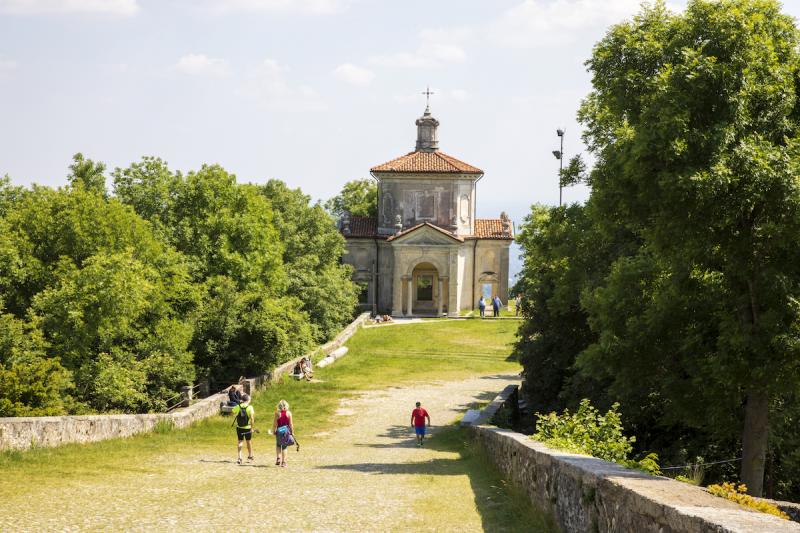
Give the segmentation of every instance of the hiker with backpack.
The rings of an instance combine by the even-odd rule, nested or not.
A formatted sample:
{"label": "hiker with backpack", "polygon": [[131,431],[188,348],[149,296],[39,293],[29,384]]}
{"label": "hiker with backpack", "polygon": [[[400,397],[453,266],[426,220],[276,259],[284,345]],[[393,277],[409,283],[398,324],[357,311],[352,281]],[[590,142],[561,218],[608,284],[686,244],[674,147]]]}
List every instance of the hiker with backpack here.
{"label": "hiker with backpack", "polygon": [[232,410],[236,427],[238,447],[237,450],[237,464],[242,464],[242,453],[243,441],[246,440],[248,453],[247,461],[251,461],[254,459],[251,442],[252,435],[254,431],[254,411],[253,406],[249,404],[250,398],[249,394],[243,393],[241,396],[241,403],[238,403]]}
{"label": "hiker with backpack", "polygon": [[289,409],[289,403],[282,399],[278,404],[275,412],[272,430],[276,438],[276,466],[286,467],[286,448],[295,444],[293,421],[292,415]]}

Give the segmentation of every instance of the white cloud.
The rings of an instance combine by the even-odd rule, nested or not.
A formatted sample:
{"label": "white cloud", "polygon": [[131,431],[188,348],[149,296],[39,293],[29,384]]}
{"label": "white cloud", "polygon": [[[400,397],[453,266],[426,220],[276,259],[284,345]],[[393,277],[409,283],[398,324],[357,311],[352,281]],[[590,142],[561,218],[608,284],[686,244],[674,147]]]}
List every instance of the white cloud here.
{"label": "white cloud", "polygon": [[250,70],[241,91],[242,95],[255,101],[264,108],[275,111],[316,111],[325,109],[325,105],[318,93],[310,86],[303,84],[292,84],[288,78],[288,68],[281,65],[274,59],[267,58],[258,66]]}
{"label": "white cloud", "polygon": [[375,76],[374,72],[365,68],[350,63],[346,63],[337,67],[334,71],[334,75],[339,79],[347,83],[360,86],[364,86],[371,83]]}
{"label": "white cloud", "polygon": [[468,58],[463,46],[473,34],[472,29],[460,27],[461,28],[447,28],[427,29],[419,32],[420,43],[415,52],[404,52],[374,55],[368,58],[368,63],[373,66],[391,68],[428,69],[437,68],[449,63],[462,63]]}
{"label": "white cloud", "polygon": [[204,0],[205,7],[216,13],[255,12],[273,13],[277,12],[322,15],[335,13],[343,11],[349,6],[351,0]]}
{"label": "white cloud", "polygon": [[0,13],[28,15],[66,14],[71,13],[89,13],[122,16],[133,16],[140,10],[137,0],[0,0]]}
{"label": "white cloud", "polygon": [[610,25],[629,18],[641,9],[641,0],[527,0],[506,11],[488,27],[488,36],[491,41],[504,46],[523,48],[560,45],[580,38],[590,33],[593,39]]}
{"label": "white cloud", "polygon": [[184,74],[195,76],[224,77],[228,75],[230,71],[229,67],[226,61],[222,59],[211,58],[203,54],[189,54],[180,58],[176,64],[175,69]]}

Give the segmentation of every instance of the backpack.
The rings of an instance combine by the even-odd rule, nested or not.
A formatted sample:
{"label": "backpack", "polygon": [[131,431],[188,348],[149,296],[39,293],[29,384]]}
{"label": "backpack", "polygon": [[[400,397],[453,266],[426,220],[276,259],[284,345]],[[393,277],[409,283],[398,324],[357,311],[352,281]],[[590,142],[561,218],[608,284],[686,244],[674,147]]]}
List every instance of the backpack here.
{"label": "backpack", "polygon": [[280,439],[280,443],[282,447],[289,447],[295,444],[295,440],[293,436],[289,430],[289,426],[282,426],[277,429],[277,432]]}
{"label": "backpack", "polygon": [[241,404],[238,404],[239,410],[236,416],[236,423],[238,427],[244,427],[250,424],[250,419],[248,411],[247,413],[247,408]]}

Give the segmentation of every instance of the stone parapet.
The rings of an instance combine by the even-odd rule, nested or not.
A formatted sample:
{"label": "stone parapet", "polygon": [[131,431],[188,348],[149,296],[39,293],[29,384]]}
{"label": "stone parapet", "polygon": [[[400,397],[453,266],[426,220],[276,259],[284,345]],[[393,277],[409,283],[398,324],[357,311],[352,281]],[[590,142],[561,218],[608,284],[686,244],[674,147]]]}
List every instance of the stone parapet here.
{"label": "stone parapet", "polygon": [[[683,532],[800,533],[800,524],[751,510],[708,493],[701,488],[658,476],[653,476],[596,458],[554,450],[522,434],[484,424],[492,417],[493,413],[482,417],[468,428],[474,439],[505,478],[526,494],[534,506],[552,514],[561,530],[568,532],[627,532],[648,533]],[[503,391],[487,409],[494,412],[506,401],[513,386]]]}
{"label": "stone parapet", "polygon": [[[33,417],[0,417],[0,450],[24,450],[34,447],[51,447],[71,443],[88,443],[114,438],[128,437],[140,433],[152,431],[161,420],[173,425],[177,428],[184,428],[199,420],[212,416],[220,412],[220,405],[227,401],[227,394],[219,393],[196,402],[188,407],[177,409],[169,413]],[[269,384],[280,380],[283,375],[289,373],[299,361],[299,358],[280,365],[267,375],[248,379],[243,382],[245,391],[249,393]],[[343,345],[364,323],[371,314],[363,313],[347,326],[330,342],[315,350],[312,354],[321,352],[327,355]]]}
{"label": "stone parapet", "polygon": [[188,407],[168,413],[148,414],[132,414],[34,417],[8,417],[0,418],[0,450],[23,450],[35,447],[51,447],[69,443],[88,443],[114,438],[127,437],[140,433],[151,431],[161,420],[178,428],[187,427],[196,421],[209,417],[219,412],[219,405],[228,396],[224,394],[216,394],[195,403]]}

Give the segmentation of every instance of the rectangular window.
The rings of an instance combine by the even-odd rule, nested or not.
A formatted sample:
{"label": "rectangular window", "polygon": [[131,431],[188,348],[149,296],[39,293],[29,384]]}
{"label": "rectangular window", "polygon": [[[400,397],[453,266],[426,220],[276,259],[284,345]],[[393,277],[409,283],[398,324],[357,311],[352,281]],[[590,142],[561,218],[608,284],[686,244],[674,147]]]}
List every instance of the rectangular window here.
{"label": "rectangular window", "polygon": [[359,304],[369,304],[369,282],[357,282],[357,286],[359,287]]}
{"label": "rectangular window", "polygon": [[433,301],[433,277],[429,275],[419,276],[417,279],[417,301]]}
{"label": "rectangular window", "polygon": [[418,199],[419,210],[417,217],[421,219],[433,219],[435,215],[435,197],[429,194],[421,193]]}
{"label": "rectangular window", "polygon": [[493,284],[489,283],[484,283],[482,286],[482,296],[487,299],[491,299],[493,296],[492,292],[493,286]]}

